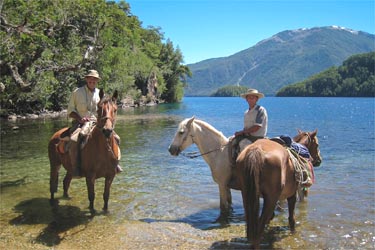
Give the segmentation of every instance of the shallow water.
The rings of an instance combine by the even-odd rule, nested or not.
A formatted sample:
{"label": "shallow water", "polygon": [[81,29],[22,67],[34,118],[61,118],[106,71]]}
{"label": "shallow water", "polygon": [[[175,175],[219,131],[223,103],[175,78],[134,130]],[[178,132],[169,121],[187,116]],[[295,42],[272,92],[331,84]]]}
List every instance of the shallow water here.
{"label": "shallow water", "polygon": [[[241,196],[238,191],[233,191],[234,213],[228,226],[214,223],[219,211],[219,198],[217,186],[213,181],[208,167],[202,158],[192,159],[170,156],[167,149],[181,120],[194,115],[208,122],[228,136],[242,127],[242,114],[246,107],[241,98],[186,98],[179,104],[123,110],[119,114],[115,130],[122,138],[121,144],[123,173],[117,176],[112,185],[109,207],[110,214],[105,215],[100,212],[102,205],[103,179],[97,181],[95,206],[98,210],[97,216],[91,216],[87,208],[88,204],[85,180],[73,180],[70,191],[71,199],[62,199],[62,187],[60,183],[57,197],[60,203],[58,209],[52,209],[49,205],[49,170],[47,152],[48,138],[58,129],[69,124],[66,119],[9,122],[1,121],[1,194],[0,243],[9,248],[38,249],[100,248],[118,249],[247,249]],[[267,108],[269,115],[269,136],[284,134],[295,135],[296,129],[311,130],[317,128],[323,160],[322,166],[315,169],[316,180],[306,201],[297,205],[296,213],[297,225],[295,234],[291,234],[288,228],[287,211],[279,212],[266,231],[261,247],[277,249],[373,249],[375,240],[375,205],[374,166],[375,158],[374,114],[375,104],[373,98],[264,98],[261,103]],[[195,145],[187,151],[197,151]],[[65,170],[61,170],[61,181]]]}

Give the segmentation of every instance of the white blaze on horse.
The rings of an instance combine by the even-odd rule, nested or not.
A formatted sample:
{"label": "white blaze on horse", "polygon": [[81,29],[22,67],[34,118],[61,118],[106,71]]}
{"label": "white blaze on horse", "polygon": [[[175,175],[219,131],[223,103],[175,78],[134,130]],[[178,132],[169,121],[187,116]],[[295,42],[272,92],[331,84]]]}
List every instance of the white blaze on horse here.
{"label": "white blaze on horse", "polygon": [[184,119],[180,124],[172,142],[169,147],[169,151],[171,155],[176,156],[191,145],[196,144],[202,156],[210,168],[213,179],[219,186],[220,200],[220,213],[219,220],[227,218],[231,211],[232,199],[230,188],[240,190],[235,186],[231,182],[233,172],[230,149],[228,143],[229,143],[229,139],[223,135],[223,133],[219,131],[204,121],[193,118]]}

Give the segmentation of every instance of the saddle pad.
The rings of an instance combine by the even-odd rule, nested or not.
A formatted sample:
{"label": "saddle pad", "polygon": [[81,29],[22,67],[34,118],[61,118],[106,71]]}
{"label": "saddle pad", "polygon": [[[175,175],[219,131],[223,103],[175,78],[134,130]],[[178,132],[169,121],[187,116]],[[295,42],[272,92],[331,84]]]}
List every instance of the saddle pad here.
{"label": "saddle pad", "polygon": [[66,142],[62,140],[60,140],[58,144],[56,146],[57,151],[61,154],[64,154],[65,152],[65,144]]}
{"label": "saddle pad", "polygon": [[310,159],[310,157],[311,157],[308,149],[303,145],[299,143],[292,142],[291,147],[294,150],[300,155],[305,158]]}

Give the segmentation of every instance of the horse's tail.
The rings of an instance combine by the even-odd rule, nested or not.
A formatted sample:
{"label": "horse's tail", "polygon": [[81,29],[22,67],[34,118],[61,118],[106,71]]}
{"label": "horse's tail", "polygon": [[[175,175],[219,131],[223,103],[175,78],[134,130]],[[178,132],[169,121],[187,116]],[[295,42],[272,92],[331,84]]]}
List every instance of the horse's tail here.
{"label": "horse's tail", "polygon": [[254,148],[247,152],[246,157],[243,162],[243,166],[244,184],[243,190],[247,198],[247,202],[245,210],[247,221],[247,238],[253,242],[257,242],[260,236],[259,227],[259,218],[260,196],[260,177],[261,169],[264,163],[264,154],[260,148]]}

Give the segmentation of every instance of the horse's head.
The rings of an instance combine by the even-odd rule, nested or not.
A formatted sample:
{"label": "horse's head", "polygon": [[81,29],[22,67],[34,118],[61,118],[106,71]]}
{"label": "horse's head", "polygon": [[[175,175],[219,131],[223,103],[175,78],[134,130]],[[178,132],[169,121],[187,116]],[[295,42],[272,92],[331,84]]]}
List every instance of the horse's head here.
{"label": "horse's head", "polygon": [[108,138],[110,137],[114,129],[117,112],[117,106],[116,101],[118,97],[118,94],[117,89],[114,93],[112,97],[105,97],[104,95],[104,91],[101,89],[99,94],[100,100],[97,106],[98,108],[98,112],[97,127],[101,129],[104,135]]}
{"label": "horse's head", "polygon": [[170,154],[176,156],[182,151],[195,142],[193,142],[192,128],[192,124],[194,120],[194,117],[183,120],[180,124],[179,123],[178,129],[171,144],[170,143],[169,150]]}
{"label": "horse's head", "polygon": [[319,146],[319,142],[317,136],[317,128],[315,131],[311,132],[306,132],[299,130],[298,131],[298,135],[293,138],[294,141],[303,145],[307,147],[311,156],[313,166],[318,166],[322,163],[322,158],[320,154]]}

